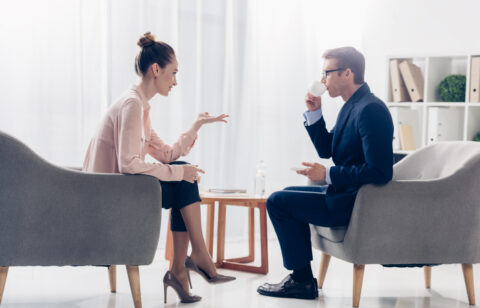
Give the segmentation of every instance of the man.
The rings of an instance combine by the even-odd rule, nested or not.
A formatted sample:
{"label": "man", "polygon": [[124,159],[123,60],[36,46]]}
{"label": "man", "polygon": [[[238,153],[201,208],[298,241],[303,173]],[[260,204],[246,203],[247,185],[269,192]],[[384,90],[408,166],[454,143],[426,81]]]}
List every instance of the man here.
{"label": "man", "polygon": [[306,129],[318,153],[321,158],[332,158],[335,165],[331,167],[326,167],[318,163],[303,163],[306,168],[296,172],[306,176],[312,181],[329,185],[323,186],[289,187],[282,191],[273,193],[267,200],[267,209],[279,240],[285,268],[294,272],[277,284],[264,284],[257,289],[258,293],[268,296],[310,299],[318,298],[318,289],[311,268],[312,253],[309,224],[331,227],[347,225],[350,219],[356,195],[360,187],[365,184],[384,184],[391,180],[393,172],[393,152],[392,148],[393,126],[390,114],[384,103],[372,94],[364,79],[365,61],[363,55],[352,47],[343,47],[325,51],[324,56],[323,81],[331,97],[341,96],[346,103],[339,112],[335,127],[328,133],[321,111],[321,97],[315,97],[308,93],[305,99],[308,110],[304,113]]}

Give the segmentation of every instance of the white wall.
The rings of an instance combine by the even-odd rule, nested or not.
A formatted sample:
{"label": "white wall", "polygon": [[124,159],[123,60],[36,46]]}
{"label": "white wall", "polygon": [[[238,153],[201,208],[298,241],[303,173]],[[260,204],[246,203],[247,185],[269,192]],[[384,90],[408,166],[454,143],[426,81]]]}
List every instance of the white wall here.
{"label": "white wall", "polygon": [[455,1],[443,0],[406,0],[402,1],[384,0],[371,0],[370,8],[367,13],[367,17],[362,42],[362,50],[366,57],[366,79],[375,94],[385,100],[387,95],[386,91],[388,79],[386,57],[392,55],[458,55],[475,53],[480,54],[479,26],[480,0],[459,0]]}

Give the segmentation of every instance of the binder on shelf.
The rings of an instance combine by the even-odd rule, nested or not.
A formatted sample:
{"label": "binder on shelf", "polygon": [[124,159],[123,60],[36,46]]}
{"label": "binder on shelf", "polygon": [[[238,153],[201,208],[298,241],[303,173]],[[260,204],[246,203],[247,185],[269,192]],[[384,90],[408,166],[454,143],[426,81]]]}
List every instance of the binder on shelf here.
{"label": "binder on shelf", "polygon": [[416,148],[414,140],[413,129],[411,125],[405,124],[399,124],[399,130],[400,144],[401,150],[416,150]]}
{"label": "binder on shelf", "polygon": [[391,114],[393,124],[394,128],[393,142],[392,147],[393,145],[393,150],[398,150],[400,149],[400,145],[398,129],[399,119],[399,107],[390,107],[389,110]]}
{"label": "binder on shelf", "polygon": [[476,57],[472,57],[471,62],[471,66],[470,85],[470,102],[480,102],[480,56]]}
{"label": "binder on shelf", "polygon": [[391,87],[393,102],[403,102],[410,101],[410,99],[404,82],[399,70],[399,59],[391,59],[390,62],[390,71]]}
{"label": "binder on shelf", "polygon": [[[413,132],[421,132],[422,130],[420,123],[421,115],[418,110],[408,108],[404,107],[390,107],[389,109],[391,114],[392,120],[394,126],[393,147],[394,150],[403,150],[402,146],[400,142],[399,125],[404,124],[409,124],[412,128]],[[421,144],[420,139],[414,138],[414,144]]]}
{"label": "binder on shelf", "polygon": [[463,113],[463,109],[461,108],[431,107],[428,111],[428,122],[427,143],[429,144],[440,141],[457,140],[462,140],[461,134],[463,130],[463,123],[462,119]]}
{"label": "binder on shelf", "polygon": [[406,86],[408,93],[410,97],[411,101],[416,102],[423,101],[424,97],[424,79],[420,68],[414,64],[407,61],[402,61],[399,65],[399,69]]}

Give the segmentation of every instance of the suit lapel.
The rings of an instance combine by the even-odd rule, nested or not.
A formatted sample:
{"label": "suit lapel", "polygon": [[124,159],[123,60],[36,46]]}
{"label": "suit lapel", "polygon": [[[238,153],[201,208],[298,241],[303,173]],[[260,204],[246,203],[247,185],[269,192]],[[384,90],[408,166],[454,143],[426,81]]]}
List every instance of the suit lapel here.
{"label": "suit lapel", "polygon": [[333,139],[332,142],[332,152],[335,152],[335,148],[340,139],[340,137],[343,131],[348,120],[354,105],[353,102],[349,101],[343,107],[340,112],[335,126]]}
{"label": "suit lapel", "polygon": [[339,113],[335,127],[334,134],[332,142],[332,153],[335,153],[335,148],[340,139],[340,137],[342,134],[345,126],[350,116],[355,103],[359,101],[365,94],[370,92],[369,86],[365,83],[357,89],[357,90],[352,96],[344,105]]}

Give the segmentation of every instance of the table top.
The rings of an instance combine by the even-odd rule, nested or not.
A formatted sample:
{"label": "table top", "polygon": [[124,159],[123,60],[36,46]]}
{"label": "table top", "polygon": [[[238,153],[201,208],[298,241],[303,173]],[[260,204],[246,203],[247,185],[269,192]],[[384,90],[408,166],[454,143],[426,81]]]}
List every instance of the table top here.
{"label": "table top", "polygon": [[267,198],[267,196],[258,196],[253,194],[245,193],[214,193],[208,192],[202,191],[204,192],[200,192],[201,199],[205,201],[206,199],[222,201],[230,200],[241,201],[254,201],[265,202]]}

